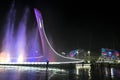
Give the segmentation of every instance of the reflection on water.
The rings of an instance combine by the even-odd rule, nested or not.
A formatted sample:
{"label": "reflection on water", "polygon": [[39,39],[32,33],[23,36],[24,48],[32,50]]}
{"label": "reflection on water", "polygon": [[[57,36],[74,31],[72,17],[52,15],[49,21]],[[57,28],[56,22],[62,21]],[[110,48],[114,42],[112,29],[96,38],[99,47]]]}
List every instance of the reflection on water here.
{"label": "reflection on water", "polygon": [[57,74],[63,74],[63,72],[66,76],[67,73],[68,72],[62,69],[50,68],[47,70],[46,68],[36,67],[29,67],[15,66],[0,66],[0,80],[53,80],[51,78],[55,76]]}
{"label": "reflection on water", "polygon": [[80,65],[76,65],[76,79],[74,80],[120,80],[120,68],[118,67],[117,66],[117,65],[113,67],[103,66],[102,67],[100,66],[95,67],[95,66],[90,65],[80,66],[81,64]]}
{"label": "reflection on water", "polygon": [[120,80],[120,70],[119,68],[111,67],[110,68],[106,67],[99,67],[89,66],[91,65],[87,66],[83,66],[77,65],[77,67],[76,68],[72,68],[72,67],[68,69],[64,70],[64,69],[51,68],[45,69],[47,68],[37,67],[31,67],[15,66],[0,66],[0,80]]}

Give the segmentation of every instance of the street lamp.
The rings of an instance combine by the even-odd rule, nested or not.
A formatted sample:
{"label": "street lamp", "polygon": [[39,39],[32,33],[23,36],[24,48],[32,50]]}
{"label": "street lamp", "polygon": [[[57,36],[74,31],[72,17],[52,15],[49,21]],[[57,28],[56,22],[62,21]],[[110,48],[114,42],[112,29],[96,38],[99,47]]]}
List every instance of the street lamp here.
{"label": "street lamp", "polygon": [[88,56],[90,56],[90,51],[88,51]]}
{"label": "street lamp", "polygon": [[[89,60],[90,58],[90,53],[92,52],[88,51],[88,52]],[[88,63],[90,63],[90,60],[89,61],[88,59]]]}

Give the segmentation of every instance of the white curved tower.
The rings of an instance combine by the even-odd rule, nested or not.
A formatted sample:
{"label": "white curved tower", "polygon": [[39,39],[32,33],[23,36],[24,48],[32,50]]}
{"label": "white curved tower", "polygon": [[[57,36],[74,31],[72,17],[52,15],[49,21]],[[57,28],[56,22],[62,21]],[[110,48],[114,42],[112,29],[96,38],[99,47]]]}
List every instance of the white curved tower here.
{"label": "white curved tower", "polygon": [[40,11],[35,8],[34,10],[37,22],[39,31],[40,32],[40,36],[42,45],[42,49],[43,55],[44,57],[40,59],[45,60],[49,60],[51,62],[58,62],[62,63],[66,62],[70,63],[79,62],[83,62],[83,60],[79,59],[71,58],[63,56],[56,52],[53,48],[48,40],[46,35],[45,32],[43,22],[42,16],[40,12]]}

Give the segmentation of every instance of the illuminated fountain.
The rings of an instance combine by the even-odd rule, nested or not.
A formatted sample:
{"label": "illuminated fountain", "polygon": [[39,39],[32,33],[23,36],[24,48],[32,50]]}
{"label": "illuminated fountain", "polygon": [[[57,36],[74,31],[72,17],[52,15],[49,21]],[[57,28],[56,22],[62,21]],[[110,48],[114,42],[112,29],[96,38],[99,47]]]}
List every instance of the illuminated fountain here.
{"label": "illuminated fountain", "polygon": [[[38,63],[47,61],[47,60],[52,63],[70,63],[79,62],[83,62],[83,60],[77,59],[72,58],[63,56],[56,52],[52,47],[49,41],[46,36],[43,24],[43,21],[41,13],[36,9],[34,9],[35,15],[37,21],[36,21],[38,25],[38,29],[36,29],[31,32],[32,33],[27,34],[27,19],[29,11],[28,7],[27,9],[26,7],[25,12],[19,23],[17,27],[18,27],[16,31],[15,26],[16,9],[15,11],[14,6],[13,4],[8,14],[6,25],[5,24],[6,29],[5,36],[3,40],[2,52],[1,50],[0,55],[0,62],[9,63],[14,63],[12,62],[18,63],[22,63],[29,62],[27,63],[34,62],[38,62]],[[38,35],[38,30],[40,34]],[[40,40],[39,37],[37,37],[40,36]],[[28,36],[29,34],[29,38]]]}
{"label": "illuminated fountain", "polygon": [[0,53],[0,62],[38,62],[41,60],[37,58],[43,57],[42,56],[42,52],[40,52],[40,48],[38,40],[38,32],[37,28],[31,31],[33,32],[30,32],[30,30],[28,35],[27,32],[27,22],[29,10],[28,8],[25,8],[25,14],[24,12],[23,16],[17,25],[17,26],[15,25],[16,17],[16,10],[14,8],[14,4],[13,4],[9,12],[8,13],[7,19],[5,25],[4,24],[5,29],[5,33],[4,37],[5,36],[2,43],[2,51]]}

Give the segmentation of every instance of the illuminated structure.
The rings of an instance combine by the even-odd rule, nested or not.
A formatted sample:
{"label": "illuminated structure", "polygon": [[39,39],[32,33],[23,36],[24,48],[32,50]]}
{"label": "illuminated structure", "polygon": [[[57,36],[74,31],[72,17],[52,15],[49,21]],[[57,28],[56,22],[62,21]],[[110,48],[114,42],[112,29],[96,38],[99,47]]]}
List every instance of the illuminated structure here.
{"label": "illuminated structure", "polygon": [[[35,15],[37,20],[38,28],[38,29],[34,30],[28,34],[27,33],[27,20],[29,9],[27,8],[26,7],[25,12],[22,18],[21,19],[20,23],[18,25],[17,31],[15,28],[15,20],[16,20],[15,16],[16,14],[16,10],[14,8],[14,4],[13,4],[8,14],[6,25],[5,24],[6,29],[5,38],[4,36],[3,42],[2,49],[0,53],[0,63],[4,63],[11,64],[17,63],[23,64],[21,63],[30,64],[32,62],[43,63],[41,62],[46,62],[48,60],[53,63],[68,63],[83,62],[83,60],[71,58],[62,56],[55,51],[50,44],[45,33],[43,23],[42,17],[40,12],[36,9],[34,9]],[[37,31],[39,29],[40,35],[40,39],[39,39]],[[40,45],[41,43],[41,47]]]}
{"label": "illuminated structure", "polygon": [[101,50],[102,54],[101,52],[101,57],[106,60],[107,60],[110,59],[108,60],[113,59],[118,59],[119,57],[119,51],[117,50],[112,49],[102,48]]}
{"label": "illuminated structure", "polygon": [[[72,62],[77,61],[83,61],[83,60],[71,58],[69,57],[65,57],[56,52],[52,47],[49,42],[45,33],[43,23],[42,17],[40,12],[36,9],[34,9],[37,21],[39,30],[42,43],[42,47],[45,58],[49,60],[51,62],[70,62],[74,61]],[[43,56],[43,58],[44,58],[44,57]]]}
{"label": "illuminated structure", "polygon": [[74,50],[70,51],[68,55],[66,55],[72,58],[76,56],[79,52],[79,50],[75,49],[77,50]]}

